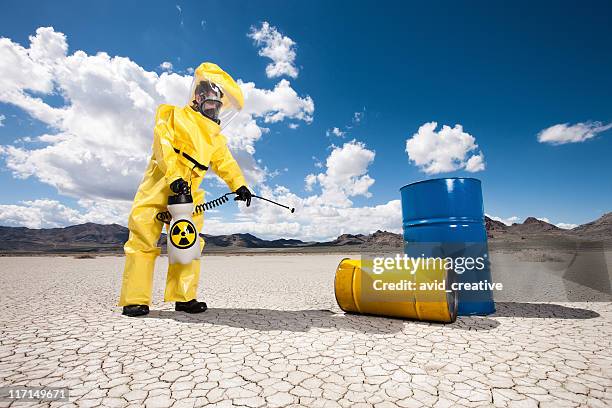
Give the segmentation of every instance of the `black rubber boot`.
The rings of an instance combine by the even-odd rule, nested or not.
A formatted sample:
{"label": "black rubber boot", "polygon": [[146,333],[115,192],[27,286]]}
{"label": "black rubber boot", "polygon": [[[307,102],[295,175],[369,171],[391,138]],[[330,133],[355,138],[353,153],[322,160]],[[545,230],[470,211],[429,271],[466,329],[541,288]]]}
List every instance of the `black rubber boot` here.
{"label": "black rubber boot", "polygon": [[147,305],[128,305],[123,307],[123,313],[121,314],[132,317],[145,315],[149,313],[149,306]]}
{"label": "black rubber boot", "polygon": [[175,311],[183,311],[189,313],[199,313],[203,312],[207,310],[207,306],[205,302],[200,302],[195,299],[193,299],[187,302],[176,302]]}

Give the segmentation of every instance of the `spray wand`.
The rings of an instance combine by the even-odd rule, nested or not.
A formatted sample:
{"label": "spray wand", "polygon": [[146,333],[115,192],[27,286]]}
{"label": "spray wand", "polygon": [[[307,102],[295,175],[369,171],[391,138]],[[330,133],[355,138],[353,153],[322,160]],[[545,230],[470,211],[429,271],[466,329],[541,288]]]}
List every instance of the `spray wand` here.
{"label": "spray wand", "polygon": [[[260,196],[254,195],[251,196],[271,203],[276,205],[287,209],[290,210],[291,214],[295,212],[295,208],[287,206],[266,198]],[[234,194],[236,193],[231,193]]]}
{"label": "spray wand", "polygon": [[[229,192],[215,199],[210,201],[197,204],[194,208],[193,215],[199,214],[211,209],[219,206],[229,201],[228,197],[232,195],[236,195],[236,192]],[[287,206],[267,198],[255,195],[252,195],[253,198],[257,198],[287,209],[292,213],[295,213],[295,208]],[[160,212],[156,215],[156,219],[167,224],[169,224],[172,217],[169,211]]]}

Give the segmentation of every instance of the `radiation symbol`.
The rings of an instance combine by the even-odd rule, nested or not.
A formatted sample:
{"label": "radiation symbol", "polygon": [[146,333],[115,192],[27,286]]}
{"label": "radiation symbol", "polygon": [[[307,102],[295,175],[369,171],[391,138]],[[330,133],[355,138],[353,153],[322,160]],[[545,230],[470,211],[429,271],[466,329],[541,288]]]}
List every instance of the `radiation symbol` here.
{"label": "radiation symbol", "polygon": [[171,229],[170,240],[172,244],[176,247],[180,249],[184,249],[189,248],[196,242],[197,235],[196,230],[194,226],[190,221],[186,220],[179,220],[174,223]]}

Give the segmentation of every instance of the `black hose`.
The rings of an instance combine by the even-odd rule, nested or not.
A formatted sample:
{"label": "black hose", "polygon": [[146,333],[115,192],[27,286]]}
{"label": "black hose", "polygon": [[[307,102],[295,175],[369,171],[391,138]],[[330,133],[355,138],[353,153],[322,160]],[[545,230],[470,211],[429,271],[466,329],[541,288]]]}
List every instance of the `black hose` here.
{"label": "black hose", "polygon": [[[193,215],[196,215],[219,206],[229,201],[228,196],[237,194],[234,192],[229,192],[213,200],[206,202],[198,204],[194,207]],[[160,212],[156,215],[156,219],[164,223],[169,224],[172,218],[172,217],[169,211]],[[288,209],[293,213],[295,212],[295,208],[292,208],[269,199],[256,195],[252,195],[252,197],[260,199],[282,207]]]}

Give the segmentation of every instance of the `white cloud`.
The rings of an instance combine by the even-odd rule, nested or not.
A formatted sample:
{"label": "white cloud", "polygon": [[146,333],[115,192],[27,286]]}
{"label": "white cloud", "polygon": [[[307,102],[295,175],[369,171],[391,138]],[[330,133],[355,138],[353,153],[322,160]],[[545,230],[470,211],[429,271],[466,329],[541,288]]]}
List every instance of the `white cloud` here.
{"label": "white cloud", "polygon": [[352,121],[354,124],[357,124],[361,122],[365,114],[366,110],[365,106],[362,111],[354,112],[353,116]]}
{"label": "white cloud", "polygon": [[317,168],[323,168],[323,163],[315,156],[311,156],[311,157],[314,162],[314,166]]}
{"label": "white cloud", "polygon": [[6,118],[6,116],[2,114],[0,114],[0,127],[3,127],[4,125],[4,121]]}
{"label": "white cloud", "polygon": [[574,228],[578,226],[578,224],[559,222],[561,223],[555,223],[551,222],[549,218],[545,217],[534,217],[537,219],[556,226],[563,229],[570,229]]}
{"label": "white cloud", "polygon": [[355,127],[359,125],[363,118],[367,109],[364,107],[362,111],[354,112],[352,119],[350,124],[345,125],[342,129],[338,127],[332,127],[326,131],[326,136],[330,137],[331,136],[344,137]]}
{"label": "white cloud", "polygon": [[243,112],[259,118],[263,118],[265,123],[276,123],[288,119],[293,119],[302,120],[307,123],[311,123],[313,119],[314,105],[313,99],[309,96],[301,98],[291,86],[289,81],[282,79],[276,85],[273,90],[268,90],[256,88],[254,82],[245,82],[239,81],[240,85],[245,97],[245,105]]}
{"label": "white cloud", "polygon": [[294,130],[298,128],[299,126],[299,124],[295,123],[289,123],[288,126],[290,129]]}
{"label": "white cloud", "polygon": [[168,72],[172,72],[173,68],[173,64],[172,63],[168,61],[165,61],[161,63],[159,67],[164,71]]}
{"label": "white cloud", "polygon": [[[6,145],[0,146],[0,154],[5,160],[6,167],[18,178],[33,177],[56,188],[60,194],[87,199],[132,200],[151,152],[153,116],[158,104],[167,103],[182,106],[186,103],[191,77],[165,72],[158,74],[144,69],[126,57],[112,57],[102,51],[93,56],[79,50],[69,55],[66,37],[50,27],[40,27],[30,39],[30,45],[28,49],[6,38],[0,40],[0,102],[12,104],[49,126],[49,133],[31,137],[45,144],[41,147]],[[235,156],[245,171],[248,182],[254,184],[265,180],[265,170],[259,167],[252,156],[255,152],[253,145],[267,129],[259,125],[257,121],[273,123],[288,119],[311,122],[315,104],[310,97],[300,97],[285,79],[272,90],[259,89],[252,83],[239,81],[244,90],[247,108],[225,131]],[[45,96],[60,94],[66,103],[63,107],[53,107],[44,101]]]}
{"label": "white cloud", "polygon": [[35,201],[29,201],[21,202],[20,205],[0,205],[0,223],[5,226],[24,226],[30,228],[48,228],[61,226],[66,222],[74,224],[81,223],[81,215],[75,210],[63,205],[57,201],[47,200],[37,200]]}
{"label": "white cloud", "polygon": [[493,220],[501,222],[509,226],[519,221],[519,217],[517,216],[512,216],[508,218],[502,218],[498,216],[494,216],[489,214],[484,214],[488,217]]}
{"label": "white cloud", "polygon": [[102,224],[109,224],[114,223],[125,224],[130,207],[130,203],[122,203],[107,201],[95,202],[88,200],[79,201],[80,210],[73,209],[55,200],[43,199],[29,201],[23,201],[16,205],[0,205],[0,224],[7,226],[24,226],[30,228],[53,228],[90,222],[94,222]]}
{"label": "white cloud", "polygon": [[562,229],[572,229],[577,227],[578,225],[579,224],[567,223],[557,223],[556,226]]}
{"label": "white cloud", "polygon": [[326,136],[330,136],[333,135],[339,137],[343,137],[346,133],[337,127],[333,127],[333,128],[327,130],[326,132]]}
{"label": "white cloud", "polygon": [[207,218],[206,231],[211,234],[250,233],[263,238],[273,238],[280,237],[300,239],[305,241],[316,240],[321,241],[334,239],[341,234],[366,234],[381,230],[400,233],[401,229],[401,205],[400,200],[392,200],[387,203],[373,206],[339,208],[319,202],[316,197],[301,198],[282,188],[277,188],[273,190],[258,192],[266,196],[297,208],[294,214],[256,199],[251,205],[252,211],[235,221],[230,221]]}
{"label": "white cloud", "polygon": [[348,197],[362,195],[370,198],[369,188],[375,181],[367,173],[368,167],[374,160],[375,152],[367,149],[363,143],[353,140],[340,147],[334,147],[326,162],[326,171],[323,173],[307,175],[305,179],[307,191],[311,191],[318,182],[323,193],[317,198],[321,201],[336,206],[349,207],[353,204]]}
{"label": "white cloud", "polygon": [[465,165],[465,170],[469,172],[476,172],[481,171],[485,169],[484,156],[482,152],[480,152],[480,153],[476,155],[472,155],[467,161]]}
{"label": "white cloud", "polygon": [[540,143],[547,143],[555,145],[583,142],[594,137],[598,134],[612,128],[612,123],[604,125],[602,122],[594,122],[578,123],[570,126],[569,123],[559,124],[550,127],[539,132],[537,138]]}
{"label": "white cloud", "polygon": [[266,68],[266,73],[269,78],[278,77],[286,75],[292,78],[297,78],[298,74],[298,70],[295,64],[296,53],[295,48],[296,43],[292,39],[287,36],[283,36],[275,27],[264,21],[259,29],[253,26],[248,36],[254,40],[256,45],[262,47],[259,51],[259,55],[273,60]]}
{"label": "white cloud", "polygon": [[176,4],[175,6],[179,14],[180,22],[180,26],[182,27],[184,26],[184,22],[182,13],[182,9],[180,5]]}
{"label": "white cloud", "polygon": [[437,122],[429,122],[422,125],[414,135],[406,141],[406,151],[410,160],[422,171],[428,174],[443,173],[463,169],[469,172],[483,171],[485,167],[483,153],[478,150],[475,137],[463,131],[463,127],[457,123],[453,128],[445,125],[436,133]]}
{"label": "white cloud", "polygon": [[305,178],[305,187],[306,191],[311,191],[313,190],[313,186],[316,185],[316,184],[318,180],[317,175],[313,174],[308,174]]}

